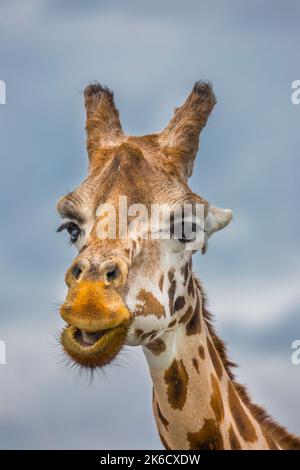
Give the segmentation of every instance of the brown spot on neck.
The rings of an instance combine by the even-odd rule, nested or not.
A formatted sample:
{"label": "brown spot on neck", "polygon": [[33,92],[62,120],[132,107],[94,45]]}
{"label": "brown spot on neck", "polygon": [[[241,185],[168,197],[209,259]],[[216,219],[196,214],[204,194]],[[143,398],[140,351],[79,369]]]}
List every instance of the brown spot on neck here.
{"label": "brown spot on neck", "polygon": [[199,432],[193,433],[190,432],[186,435],[189,442],[191,450],[224,450],[224,445],[222,435],[216,423],[213,419],[205,419],[203,427],[201,428]]}
{"label": "brown spot on neck", "polygon": [[164,341],[162,339],[158,338],[146,344],[146,347],[156,356],[160,355],[162,353],[166,350],[166,345]]}
{"label": "brown spot on neck", "polygon": [[164,376],[164,380],[167,386],[167,390],[168,400],[173,409],[183,409],[186,401],[187,393],[187,388],[189,379],[183,361],[174,359],[170,366],[165,372]]}
{"label": "brown spot on neck", "polygon": [[174,313],[179,310],[180,310],[184,307],[185,303],[185,298],[183,296],[179,296],[178,298],[177,296],[174,306]]}
{"label": "brown spot on neck", "polygon": [[194,367],[198,374],[199,374],[199,367],[198,362],[196,358],[193,358],[192,361],[192,363]]}
{"label": "brown spot on neck", "polygon": [[232,426],[231,424],[228,431],[229,436],[230,448],[232,450],[241,450],[242,448],[240,443],[236,435]]}
{"label": "brown spot on neck", "polygon": [[168,272],[168,279],[170,283],[174,280],[175,274],[175,268],[171,268]]}
{"label": "brown spot on neck", "polygon": [[173,320],[169,323],[168,328],[171,328],[176,325],[177,321],[175,318],[174,320]]}
{"label": "brown spot on neck", "polygon": [[195,292],[194,287],[194,285],[193,276],[191,275],[188,286],[188,295],[189,295],[193,297],[194,297]]}
{"label": "brown spot on neck", "polygon": [[142,334],[140,339],[143,341],[150,338],[151,336],[151,340],[158,332],[158,330],[152,330],[148,332],[146,332]]}
{"label": "brown spot on neck", "polygon": [[188,264],[187,262],[181,270],[184,280],[183,284],[184,286],[186,285],[189,273],[189,263]]}
{"label": "brown spot on neck", "polygon": [[203,346],[201,344],[198,349],[200,358],[203,360],[205,359],[205,351]]}
{"label": "brown spot on neck", "polygon": [[217,422],[222,422],[224,418],[224,410],[223,403],[220,386],[217,377],[213,374],[211,374],[211,380],[212,392],[211,401],[210,403],[213,410],[215,414]]}
{"label": "brown spot on neck", "polygon": [[168,430],[169,422],[164,416],[162,413],[158,403],[157,404],[157,413],[158,417],[162,423],[166,430]]}
{"label": "brown spot on neck", "polygon": [[165,310],[163,306],[156,298],[152,293],[145,290],[146,289],[141,289],[137,297],[137,300],[142,303],[136,307],[135,311],[135,315],[140,316],[144,316],[148,314],[153,314],[158,318],[165,317]]}
{"label": "brown spot on neck", "polygon": [[176,281],[174,277],[174,267],[173,269],[169,271],[168,276],[170,284],[168,291],[169,303],[169,307],[170,315],[173,315],[174,311],[174,299],[176,288]]}
{"label": "brown spot on neck", "polygon": [[161,292],[163,291],[164,275],[165,274],[162,274],[159,280],[159,288]]}
{"label": "brown spot on neck", "polygon": [[232,383],[228,381],[228,400],[231,412],[236,424],[238,430],[243,439],[248,442],[254,442],[257,438],[256,431],[241,402],[239,397],[236,392]]}
{"label": "brown spot on neck", "polygon": [[135,332],[135,336],[137,339],[143,334],[143,330],[139,329],[136,329]]}
{"label": "brown spot on neck", "polygon": [[192,306],[189,306],[183,316],[180,318],[179,323],[185,323],[190,320],[190,318],[193,312],[193,310]]}
{"label": "brown spot on neck", "polygon": [[199,294],[197,297],[197,301],[195,306],[193,314],[186,326],[186,333],[188,336],[198,334],[202,333],[201,332],[201,324],[200,307],[200,303]]}
{"label": "brown spot on neck", "polygon": [[213,344],[210,338],[208,336],[207,338],[207,344],[210,357],[215,371],[219,379],[221,379],[223,372],[223,367],[221,361]]}

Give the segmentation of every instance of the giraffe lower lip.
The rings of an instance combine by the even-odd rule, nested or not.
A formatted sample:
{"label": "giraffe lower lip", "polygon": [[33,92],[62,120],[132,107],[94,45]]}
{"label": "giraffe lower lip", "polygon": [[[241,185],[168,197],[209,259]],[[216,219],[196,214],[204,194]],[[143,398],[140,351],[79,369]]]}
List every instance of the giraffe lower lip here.
{"label": "giraffe lower lip", "polygon": [[119,325],[113,328],[107,329],[92,333],[81,330],[73,325],[69,325],[62,331],[61,338],[61,343],[65,351],[74,361],[83,366],[91,368],[100,367],[106,365],[114,359],[121,349],[125,341],[128,330],[128,322]]}

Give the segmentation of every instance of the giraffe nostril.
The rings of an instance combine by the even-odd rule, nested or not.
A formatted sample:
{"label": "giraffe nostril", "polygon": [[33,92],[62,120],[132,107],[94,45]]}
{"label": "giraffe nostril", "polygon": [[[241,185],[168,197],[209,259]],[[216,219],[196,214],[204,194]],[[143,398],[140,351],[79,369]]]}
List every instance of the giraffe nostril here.
{"label": "giraffe nostril", "polygon": [[104,277],[107,282],[112,282],[116,279],[117,279],[120,274],[120,269],[116,263],[109,263],[104,269]]}
{"label": "giraffe nostril", "polygon": [[115,269],[112,269],[107,272],[106,273],[105,277],[108,282],[112,282],[114,280],[118,277],[118,268],[113,268]]}
{"label": "giraffe nostril", "polygon": [[90,263],[88,259],[83,258],[81,259],[75,260],[73,264],[68,271],[68,275],[66,279],[67,284],[72,282],[73,280],[77,281],[81,280],[83,276],[90,268]]}
{"label": "giraffe nostril", "polygon": [[82,268],[78,265],[80,264],[75,264],[75,265],[72,269],[72,273],[73,277],[77,280],[79,279],[82,273]]}

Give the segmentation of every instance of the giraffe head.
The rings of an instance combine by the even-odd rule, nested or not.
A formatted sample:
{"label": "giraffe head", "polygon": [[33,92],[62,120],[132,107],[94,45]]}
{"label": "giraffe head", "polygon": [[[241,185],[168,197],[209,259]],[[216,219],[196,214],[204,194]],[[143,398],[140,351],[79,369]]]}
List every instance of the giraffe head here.
{"label": "giraffe head", "polygon": [[[197,82],[184,104],[176,110],[169,124],[162,132],[140,137],[128,136],[123,133],[112,93],[98,84],[88,86],[85,91],[87,146],[89,158],[89,169],[87,178],[79,187],[59,200],[57,208],[64,221],[57,231],[67,230],[73,243],[78,251],[76,258],[66,273],[67,297],[61,308],[61,316],[68,323],[61,336],[63,348],[73,360],[85,367],[102,367],[114,359],[124,344],[136,345],[149,343],[166,331],[174,328],[184,314],[183,307],[185,301],[183,293],[191,264],[191,254],[199,248],[204,252],[208,238],[213,232],[226,226],[232,218],[232,211],[219,209],[191,191],[187,183],[198,148],[199,136],[215,104],[215,97],[209,84]],[[153,210],[163,211],[163,219],[170,222],[168,236],[160,236],[161,232],[153,222]],[[187,222],[176,218],[179,213],[186,217],[185,207],[192,208],[192,219]],[[202,221],[197,216],[197,207],[202,208]],[[185,228],[181,232],[176,229],[176,223]]]}

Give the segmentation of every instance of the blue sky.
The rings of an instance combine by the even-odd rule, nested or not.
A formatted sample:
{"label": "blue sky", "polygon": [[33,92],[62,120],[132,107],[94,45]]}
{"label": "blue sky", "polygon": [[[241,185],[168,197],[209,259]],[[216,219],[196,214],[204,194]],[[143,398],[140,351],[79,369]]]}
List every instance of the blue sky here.
{"label": "blue sky", "polygon": [[276,419],[300,434],[300,413],[297,401],[300,384],[300,367],[290,364],[291,342],[300,337],[299,244],[299,191],[300,107],[291,103],[291,82],[300,78],[299,19],[300,7],[297,1],[210,1],[83,1],[2,0],[0,4],[0,77],[7,85],[7,105],[0,105],[1,191],[0,338],[7,343],[7,366],[0,366],[0,448],[154,448],[159,446],[151,413],[151,388],[145,361],[139,349],[128,349],[120,361],[120,367],[99,378],[90,386],[83,380],[77,379],[59,363],[54,336],[61,324],[56,306],[65,296],[64,272],[75,254],[63,238],[55,234],[58,218],[55,212],[55,201],[85,178],[87,168],[82,91],[90,81],[97,80],[113,88],[126,133],[141,134],[159,130],[166,125],[174,108],[182,102],[197,79],[210,79],[219,101],[203,134],[191,185],[193,189],[214,204],[234,210],[234,221],[227,229],[212,238],[207,255],[195,257],[195,267],[206,288],[211,309],[216,316],[218,330],[228,343],[231,357],[240,364],[239,377],[247,384],[254,399],[266,406]]}

